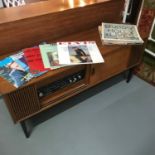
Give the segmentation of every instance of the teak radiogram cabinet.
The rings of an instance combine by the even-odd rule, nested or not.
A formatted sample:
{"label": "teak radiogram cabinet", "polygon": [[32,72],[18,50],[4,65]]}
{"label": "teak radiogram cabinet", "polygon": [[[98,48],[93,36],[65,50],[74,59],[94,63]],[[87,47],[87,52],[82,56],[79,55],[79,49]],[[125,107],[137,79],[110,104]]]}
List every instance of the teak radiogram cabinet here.
{"label": "teak radiogram cabinet", "polygon": [[[1,59],[22,49],[27,47],[31,47],[42,42],[73,41],[90,41],[95,40],[106,62],[102,64],[85,65],[81,65],[66,67],[56,70],[47,72],[46,74],[32,80],[18,89],[13,86],[3,79],[0,79],[0,92],[3,97],[11,115],[15,123],[20,122],[27,137],[31,136],[26,125],[26,120],[39,113],[81,92],[94,86],[99,83],[116,75],[126,70],[130,70],[140,62],[142,51],[142,46],[138,46],[124,45],[125,46],[117,45],[103,46],[100,39],[98,31],[98,26],[103,22],[121,23],[122,19],[122,13],[124,5],[124,0],[87,0],[82,6],[79,0],[75,0],[74,6],[69,5],[69,0],[63,2],[59,0],[55,1],[52,0],[46,1],[15,8],[3,9],[0,10],[0,47],[1,51],[0,56]],[[62,87],[61,87],[63,79],[72,80]],[[53,85],[58,85],[60,89],[53,91],[52,90]],[[131,76],[131,72],[130,71],[127,79],[129,81]],[[45,92],[42,97],[39,92]]]}

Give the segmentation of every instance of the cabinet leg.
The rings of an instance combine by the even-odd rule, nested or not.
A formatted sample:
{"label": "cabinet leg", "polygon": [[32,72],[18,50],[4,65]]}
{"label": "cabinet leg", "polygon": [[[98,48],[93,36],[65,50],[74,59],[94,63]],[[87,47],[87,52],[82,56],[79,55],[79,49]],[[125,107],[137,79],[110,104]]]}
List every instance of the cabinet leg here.
{"label": "cabinet leg", "polygon": [[133,68],[131,68],[130,70],[129,68],[127,75],[126,82],[129,83],[133,75]]}
{"label": "cabinet leg", "polygon": [[33,129],[32,125],[30,125],[28,120],[25,120],[20,123],[23,131],[27,139],[28,138],[29,138],[31,134],[32,129]]}

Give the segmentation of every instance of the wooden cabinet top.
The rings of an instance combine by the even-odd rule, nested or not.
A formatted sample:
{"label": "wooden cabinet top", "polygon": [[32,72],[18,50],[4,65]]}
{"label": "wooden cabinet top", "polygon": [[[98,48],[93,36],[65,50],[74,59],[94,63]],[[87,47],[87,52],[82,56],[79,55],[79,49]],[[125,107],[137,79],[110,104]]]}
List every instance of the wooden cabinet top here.
{"label": "wooden cabinet top", "polygon": [[[8,8],[0,9],[0,24],[23,19],[28,18],[44,15],[46,14],[60,12],[72,9],[88,6],[96,4],[104,3],[102,2],[108,3],[111,1],[117,1],[115,0],[50,0],[48,1],[42,1],[34,3],[27,4],[23,6],[17,7]],[[117,0],[118,2],[121,0]]]}

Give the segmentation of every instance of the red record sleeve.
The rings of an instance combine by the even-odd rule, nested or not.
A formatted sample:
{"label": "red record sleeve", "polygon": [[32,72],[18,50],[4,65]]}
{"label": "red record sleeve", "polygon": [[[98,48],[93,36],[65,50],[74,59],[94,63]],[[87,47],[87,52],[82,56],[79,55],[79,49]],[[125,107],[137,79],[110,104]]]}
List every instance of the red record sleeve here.
{"label": "red record sleeve", "polygon": [[33,73],[41,72],[49,70],[46,68],[44,68],[44,66],[41,55],[40,50],[40,48],[38,47],[34,47],[30,48],[24,49],[24,55],[28,65],[29,65],[30,71]]}

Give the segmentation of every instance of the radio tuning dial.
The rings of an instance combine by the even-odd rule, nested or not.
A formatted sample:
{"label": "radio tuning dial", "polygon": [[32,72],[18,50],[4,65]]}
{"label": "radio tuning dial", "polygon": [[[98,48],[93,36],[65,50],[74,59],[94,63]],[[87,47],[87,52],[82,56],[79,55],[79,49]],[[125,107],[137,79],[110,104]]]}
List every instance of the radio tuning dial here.
{"label": "radio tuning dial", "polygon": [[42,87],[37,90],[39,98],[42,98],[57,91],[58,91],[63,88],[69,85],[75,84],[77,82],[83,79],[84,79],[85,74],[85,70],[81,70],[81,71],[75,73],[64,77],[63,78],[53,82],[49,83],[49,84]]}

